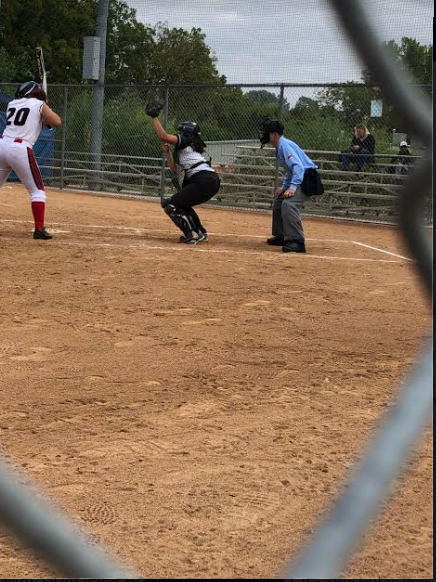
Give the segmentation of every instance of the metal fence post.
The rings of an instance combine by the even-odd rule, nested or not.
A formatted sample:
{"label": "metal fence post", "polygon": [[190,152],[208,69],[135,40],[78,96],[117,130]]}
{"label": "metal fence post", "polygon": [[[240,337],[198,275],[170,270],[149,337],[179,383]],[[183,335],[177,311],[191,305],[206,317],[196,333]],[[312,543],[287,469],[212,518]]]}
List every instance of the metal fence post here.
{"label": "metal fence post", "polygon": [[[169,129],[168,128],[169,110],[169,89],[168,85],[165,89],[164,111],[164,115],[163,124],[165,130]],[[160,182],[160,197],[163,198],[165,191],[165,185],[166,163],[166,159],[164,153],[162,153],[162,162]]]}
{"label": "metal fence post", "polygon": [[[284,101],[284,85],[282,84],[280,88],[279,105],[279,114],[278,119],[281,123],[283,119]],[[278,158],[276,159],[275,170],[274,189],[273,196],[274,196],[278,188],[280,169],[279,159]]]}
{"label": "metal fence post", "polygon": [[62,118],[62,128],[61,143],[60,182],[60,188],[63,189],[64,187],[65,160],[66,146],[66,128],[67,120],[68,98],[68,86],[64,86],[64,96]]}
{"label": "metal fence post", "polygon": [[[100,0],[98,4],[98,9],[96,29],[96,34],[100,39],[100,49],[99,78],[93,87],[91,113],[91,149],[93,165],[94,170],[101,171],[102,145],[103,117],[104,111],[105,81],[106,46],[107,28],[108,13],[109,7],[109,0]],[[102,186],[102,175],[98,172],[98,178],[93,187],[100,190]]]}

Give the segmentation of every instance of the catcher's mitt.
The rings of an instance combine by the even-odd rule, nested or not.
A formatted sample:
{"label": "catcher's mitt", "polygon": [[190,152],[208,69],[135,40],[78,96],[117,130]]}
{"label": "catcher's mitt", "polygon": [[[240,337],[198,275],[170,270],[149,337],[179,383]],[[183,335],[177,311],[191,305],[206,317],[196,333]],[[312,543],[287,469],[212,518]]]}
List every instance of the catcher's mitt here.
{"label": "catcher's mitt", "polygon": [[159,102],[154,102],[152,103],[148,103],[146,106],[146,111],[147,115],[153,118],[154,118],[158,117],[163,107],[163,104]]}

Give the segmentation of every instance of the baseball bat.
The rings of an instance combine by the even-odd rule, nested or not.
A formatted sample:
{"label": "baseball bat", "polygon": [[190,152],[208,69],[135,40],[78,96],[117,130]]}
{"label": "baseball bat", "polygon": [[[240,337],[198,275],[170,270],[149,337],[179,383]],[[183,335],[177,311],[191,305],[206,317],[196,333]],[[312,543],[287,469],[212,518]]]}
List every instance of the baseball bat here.
{"label": "baseball bat", "polygon": [[42,87],[46,95],[47,95],[47,78],[44,60],[43,50],[42,47],[36,47],[36,54],[39,74],[41,81]]}

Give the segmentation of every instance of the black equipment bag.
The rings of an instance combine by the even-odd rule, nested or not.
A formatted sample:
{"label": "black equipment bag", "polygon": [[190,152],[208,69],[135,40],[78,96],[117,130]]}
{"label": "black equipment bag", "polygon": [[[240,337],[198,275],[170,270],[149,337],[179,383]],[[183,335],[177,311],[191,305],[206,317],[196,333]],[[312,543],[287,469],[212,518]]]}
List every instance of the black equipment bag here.
{"label": "black equipment bag", "polygon": [[324,187],[322,183],[321,178],[317,170],[313,168],[308,168],[305,172],[303,181],[301,185],[302,191],[308,196],[318,196],[324,194]]}

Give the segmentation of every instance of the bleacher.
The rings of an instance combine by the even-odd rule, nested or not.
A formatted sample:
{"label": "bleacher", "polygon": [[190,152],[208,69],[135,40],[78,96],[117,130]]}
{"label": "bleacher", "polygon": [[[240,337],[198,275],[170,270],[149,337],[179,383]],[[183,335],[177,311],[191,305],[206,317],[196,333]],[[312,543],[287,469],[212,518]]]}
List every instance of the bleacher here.
{"label": "bleacher", "polygon": [[[340,152],[316,150],[306,150],[311,159],[318,165],[325,189],[324,195],[320,197],[312,197],[304,210],[307,214],[356,218],[378,221],[394,222],[397,214],[396,203],[399,191],[407,175],[403,166],[392,167],[391,159],[397,154],[374,154],[374,162],[366,165],[359,172],[351,165],[349,171],[344,171],[339,160]],[[246,147],[242,146],[237,148],[237,155],[217,167],[222,179],[222,188],[216,199],[217,203],[239,206],[245,206],[257,208],[271,208],[273,201],[273,194],[281,182],[282,171],[277,172],[274,151],[270,148]],[[432,222],[432,208],[430,198],[425,216],[427,223]],[[418,163],[421,156],[413,156],[414,163]]]}

